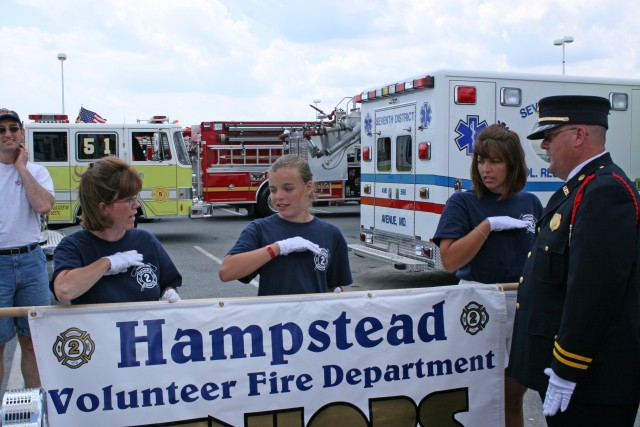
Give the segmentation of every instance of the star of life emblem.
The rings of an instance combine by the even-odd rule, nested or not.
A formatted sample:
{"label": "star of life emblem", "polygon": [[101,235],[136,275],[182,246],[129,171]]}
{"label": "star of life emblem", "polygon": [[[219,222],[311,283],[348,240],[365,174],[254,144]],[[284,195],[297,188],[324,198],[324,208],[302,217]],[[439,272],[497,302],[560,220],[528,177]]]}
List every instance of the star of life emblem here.
{"label": "star of life emblem", "polygon": [[432,108],[428,102],[425,102],[421,108],[420,111],[420,122],[422,126],[426,129],[428,129],[431,123],[432,117]]}
{"label": "star of life emblem", "polygon": [[365,131],[368,135],[370,132],[371,134],[373,121],[370,113],[367,113],[364,120],[364,127]]}
{"label": "star of life emblem", "polygon": [[488,126],[486,120],[480,121],[479,116],[471,116],[471,115],[467,117],[467,122],[460,120],[456,126],[455,131],[460,135],[454,139],[460,151],[467,149],[466,150],[466,155],[473,155],[473,146],[480,132]]}

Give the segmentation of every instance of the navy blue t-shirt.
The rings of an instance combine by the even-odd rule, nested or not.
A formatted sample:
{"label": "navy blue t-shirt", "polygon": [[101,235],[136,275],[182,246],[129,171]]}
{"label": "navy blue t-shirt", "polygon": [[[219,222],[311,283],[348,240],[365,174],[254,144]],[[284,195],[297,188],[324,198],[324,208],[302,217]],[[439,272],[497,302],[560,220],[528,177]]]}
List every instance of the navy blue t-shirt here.
{"label": "navy blue t-shirt", "polygon": [[315,255],[312,251],[294,252],[286,256],[279,256],[264,265],[251,275],[241,279],[246,284],[257,275],[260,274],[258,295],[283,295],[327,292],[329,287],[344,286],[353,283],[349,265],[347,244],[341,232],[336,226],[316,218],[309,222],[303,223],[289,222],[275,214],[251,222],[242,232],[234,246],[229,250],[228,255],[251,251],[290,237],[299,236],[319,245],[323,255]]}
{"label": "navy blue t-shirt", "polygon": [[481,199],[480,200],[472,190],[463,192],[456,192],[448,199],[440,219],[433,241],[439,246],[441,239],[459,239],[466,235],[485,219],[492,216],[508,216],[531,223],[526,229],[519,229],[491,232],[487,240],[474,259],[456,271],[456,278],[490,284],[519,281],[527,254],[531,248],[535,234],[535,226],[542,213],[542,206],[538,198],[534,194],[523,191],[515,194],[505,200],[498,200],[498,195],[490,193]]}
{"label": "navy blue t-shirt", "polygon": [[112,303],[119,302],[158,301],[165,288],[170,287],[178,288],[182,283],[182,277],[157,238],[148,232],[140,229],[133,229],[125,232],[124,237],[115,242],[104,241],[87,230],[80,230],[62,239],[54,253],[54,272],[52,276],[51,285],[53,291],[53,281],[61,271],[84,267],[101,258],[125,251],[136,250],[143,255],[143,267],[131,267],[124,273],[103,276],[86,293],[71,301],[72,304]]}

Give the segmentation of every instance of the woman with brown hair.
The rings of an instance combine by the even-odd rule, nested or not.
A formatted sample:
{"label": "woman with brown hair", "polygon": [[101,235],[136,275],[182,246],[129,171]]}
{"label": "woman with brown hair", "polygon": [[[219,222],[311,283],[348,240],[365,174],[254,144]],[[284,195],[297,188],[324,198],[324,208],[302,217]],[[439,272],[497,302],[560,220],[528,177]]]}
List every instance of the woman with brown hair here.
{"label": "woman with brown hair", "polygon": [[[439,247],[443,265],[449,272],[455,272],[461,283],[472,283],[489,284],[518,282],[525,260],[534,239],[535,225],[542,212],[542,206],[536,195],[523,191],[528,173],[525,157],[518,135],[500,123],[489,126],[480,133],[475,143],[470,173],[473,188],[468,191],[454,193],[447,201],[433,240]],[[505,411],[506,427],[523,426],[522,404],[526,388],[505,376]],[[507,366],[515,313],[516,290],[504,291],[507,304],[506,353],[505,367]]]}
{"label": "woman with brown hair", "polygon": [[78,193],[82,210],[81,223],[84,229],[64,238],[57,247],[54,254],[54,271],[51,283],[57,300],[80,304],[147,301],[163,299],[174,302],[180,299],[175,289],[182,285],[182,277],[157,238],[146,231],[134,228],[135,217],[139,203],[137,196],[142,187],[141,175],[123,161],[114,157],[106,157],[92,164],[81,176]]}

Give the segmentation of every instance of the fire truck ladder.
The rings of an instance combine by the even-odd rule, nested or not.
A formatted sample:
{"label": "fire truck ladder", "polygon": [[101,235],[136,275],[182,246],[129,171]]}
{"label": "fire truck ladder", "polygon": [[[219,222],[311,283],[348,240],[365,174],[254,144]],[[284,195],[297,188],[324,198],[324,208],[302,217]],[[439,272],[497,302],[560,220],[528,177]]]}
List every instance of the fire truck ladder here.
{"label": "fire truck ladder", "polygon": [[284,143],[279,145],[222,145],[210,146],[207,149],[212,151],[213,156],[209,157],[214,160],[207,166],[220,167],[229,167],[245,165],[270,165],[277,159],[288,152],[289,148],[288,144]]}

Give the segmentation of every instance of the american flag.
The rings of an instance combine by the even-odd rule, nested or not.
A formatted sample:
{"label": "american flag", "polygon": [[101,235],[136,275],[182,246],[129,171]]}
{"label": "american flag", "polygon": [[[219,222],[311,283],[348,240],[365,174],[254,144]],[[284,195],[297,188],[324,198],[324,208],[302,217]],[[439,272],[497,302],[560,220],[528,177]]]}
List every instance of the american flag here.
{"label": "american flag", "polygon": [[106,119],[100,116],[99,114],[81,107],[76,123],[106,123]]}

